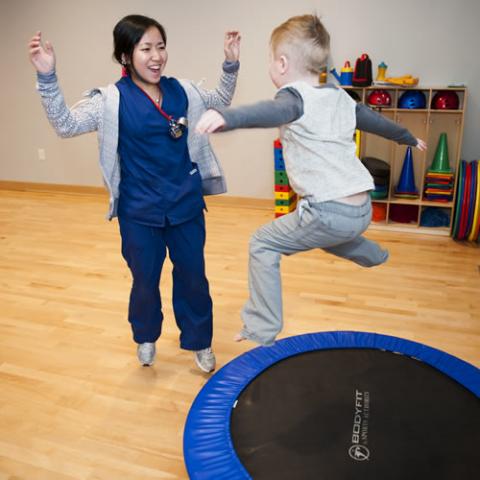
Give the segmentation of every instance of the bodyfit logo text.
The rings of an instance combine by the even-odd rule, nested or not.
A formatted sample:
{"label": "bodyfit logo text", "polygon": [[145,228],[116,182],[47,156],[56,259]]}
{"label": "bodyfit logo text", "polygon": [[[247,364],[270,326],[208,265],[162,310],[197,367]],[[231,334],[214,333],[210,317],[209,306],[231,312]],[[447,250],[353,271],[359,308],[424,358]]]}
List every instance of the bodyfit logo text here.
{"label": "bodyfit logo text", "polygon": [[363,392],[357,389],[355,391],[354,408],[355,406],[351,440],[352,444],[348,451],[349,455],[353,460],[360,461],[364,461],[370,459],[370,451],[368,447],[368,426],[370,411],[370,393],[367,391]]}

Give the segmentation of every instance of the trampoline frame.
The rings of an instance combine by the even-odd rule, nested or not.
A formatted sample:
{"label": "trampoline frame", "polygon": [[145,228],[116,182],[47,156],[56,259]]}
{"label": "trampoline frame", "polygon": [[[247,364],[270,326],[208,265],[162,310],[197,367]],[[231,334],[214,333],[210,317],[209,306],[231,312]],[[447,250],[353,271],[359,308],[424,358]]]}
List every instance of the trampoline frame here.
{"label": "trampoline frame", "polygon": [[230,434],[230,423],[231,413],[240,394],[252,380],[272,365],[284,359],[307,352],[318,350],[355,348],[376,349],[402,354],[428,364],[452,378],[480,398],[480,369],[454,356],[423,344],[391,336],[373,333],[346,331],[332,331],[294,336],[280,340],[270,347],[257,347],[237,357],[223,367],[206,383],[193,402],[186,421],[184,432],[184,461],[191,480],[203,480],[215,478],[227,478],[231,480],[245,480],[251,478],[236,454]]}

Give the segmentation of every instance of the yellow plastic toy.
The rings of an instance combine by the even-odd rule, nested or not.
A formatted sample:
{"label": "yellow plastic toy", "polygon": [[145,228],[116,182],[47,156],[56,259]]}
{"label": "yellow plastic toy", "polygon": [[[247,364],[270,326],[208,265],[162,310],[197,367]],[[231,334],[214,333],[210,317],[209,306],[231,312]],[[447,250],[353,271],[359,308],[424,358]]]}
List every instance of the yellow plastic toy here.
{"label": "yellow plastic toy", "polygon": [[356,154],[357,158],[360,158],[361,144],[361,134],[360,130],[356,129],[355,132],[354,137],[355,135],[356,150]]}
{"label": "yellow plastic toy", "polygon": [[376,80],[378,82],[384,82],[386,81],[385,74],[386,76],[386,71],[388,67],[383,61],[378,65],[378,70]]}
{"label": "yellow plastic toy", "polygon": [[403,75],[405,76],[397,77],[389,77],[385,78],[385,82],[390,84],[402,86],[415,86],[419,83],[419,79],[418,77],[414,77],[411,75]]}

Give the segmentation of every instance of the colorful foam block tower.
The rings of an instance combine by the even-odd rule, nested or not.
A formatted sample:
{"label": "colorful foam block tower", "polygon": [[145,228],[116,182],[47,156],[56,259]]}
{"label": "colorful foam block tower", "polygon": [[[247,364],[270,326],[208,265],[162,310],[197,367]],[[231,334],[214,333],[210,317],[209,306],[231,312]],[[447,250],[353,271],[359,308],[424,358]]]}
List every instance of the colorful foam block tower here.
{"label": "colorful foam block tower", "polygon": [[275,217],[279,217],[295,210],[297,202],[297,195],[291,187],[288,178],[285,167],[285,163],[283,157],[282,145],[279,139],[274,141],[274,164],[275,186]]}

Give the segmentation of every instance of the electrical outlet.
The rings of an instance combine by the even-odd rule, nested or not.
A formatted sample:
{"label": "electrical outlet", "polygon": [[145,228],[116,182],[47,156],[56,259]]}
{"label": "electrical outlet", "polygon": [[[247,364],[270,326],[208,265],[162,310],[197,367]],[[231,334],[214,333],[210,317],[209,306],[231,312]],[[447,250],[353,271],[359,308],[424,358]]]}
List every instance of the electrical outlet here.
{"label": "electrical outlet", "polygon": [[46,156],[45,149],[41,148],[39,148],[38,151],[38,159],[41,160],[46,160]]}

